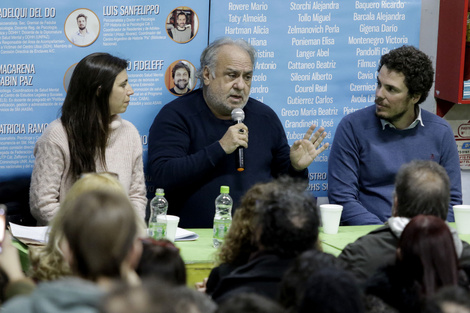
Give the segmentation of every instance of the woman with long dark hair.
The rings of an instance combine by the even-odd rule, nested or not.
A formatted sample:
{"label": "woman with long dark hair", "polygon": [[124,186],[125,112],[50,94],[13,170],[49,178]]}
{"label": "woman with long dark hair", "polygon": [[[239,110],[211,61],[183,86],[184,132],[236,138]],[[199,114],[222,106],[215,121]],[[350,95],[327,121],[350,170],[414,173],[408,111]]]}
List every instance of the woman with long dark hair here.
{"label": "woman with long dark hair", "polygon": [[464,273],[459,268],[459,263],[455,248],[453,237],[447,224],[439,217],[428,215],[418,215],[410,220],[404,229],[399,241],[395,265],[384,268],[369,280],[365,292],[379,297],[387,303],[402,312],[419,312],[424,301],[430,298],[441,288],[445,286],[455,286],[461,283],[467,285],[467,280]]}
{"label": "woman with long dark hair", "polygon": [[92,172],[111,172],[117,174],[119,180],[128,194],[134,208],[140,216],[144,217],[147,202],[142,157],[142,147],[138,131],[131,123],[118,116],[126,111],[131,96],[134,92],[128,81],[127,69],[127,61],[106,53],[93,53],[82,59],[75,68],[70,81],[66,97],[63,104],[61,117],[50,124],[37,142],[34,151],[35,161],[30,190],[30,205],[32,214],[40,225],[46,225],[58,211],[60,203],[72,185],[82,174]]}

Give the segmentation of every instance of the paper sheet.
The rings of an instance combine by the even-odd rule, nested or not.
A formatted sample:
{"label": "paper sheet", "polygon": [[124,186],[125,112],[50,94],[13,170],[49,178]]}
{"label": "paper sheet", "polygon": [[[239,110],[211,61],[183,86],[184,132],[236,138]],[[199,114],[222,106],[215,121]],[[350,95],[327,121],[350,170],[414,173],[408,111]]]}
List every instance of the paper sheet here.
{"label": "paper sheet", "polygon": [[[47,243],[49,228],[49,226],[24,226],[16,224],[9,222],[12,235],[20,241],[26,244],[43,244]],[[198,239],[199,236],[195,233],[178,227],[176,232],[175,241],[190,241]]]}

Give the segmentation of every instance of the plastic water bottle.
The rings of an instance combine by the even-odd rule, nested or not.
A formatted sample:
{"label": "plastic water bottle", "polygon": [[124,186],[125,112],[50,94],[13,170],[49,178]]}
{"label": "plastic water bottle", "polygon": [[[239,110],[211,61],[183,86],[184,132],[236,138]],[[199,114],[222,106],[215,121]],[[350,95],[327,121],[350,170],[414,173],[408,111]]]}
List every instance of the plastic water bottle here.
{"label": "plastic water bottle", "polygon": [[216,198],[215,203],[215,207],[216,209],[214,218],[213,229],[213,245],[216,249],[221,245],[228,230],[231,224],[232,218],[231,213],[233,201],[229,194],[229,186],[220,186],[220,195]]}
{"label": "plastic water bottle", "polygon": [[150,206],[151,210],[149,222],[148,233],[149,236],[155,239],[162,239],[166,237],[167,229],[167,218],[166,218],[168,207],[168,202],[164,196],[164,189],[158,188],[156,191],[155,197],[151,200]]}

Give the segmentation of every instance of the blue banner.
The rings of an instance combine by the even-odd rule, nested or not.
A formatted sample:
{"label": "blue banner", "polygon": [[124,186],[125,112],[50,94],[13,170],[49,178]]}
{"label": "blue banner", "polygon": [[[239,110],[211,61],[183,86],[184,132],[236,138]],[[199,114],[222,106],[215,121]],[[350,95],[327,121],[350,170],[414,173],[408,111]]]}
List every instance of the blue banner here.
{"label": "blue banner", "polygon": [[[271,106],[279,116],[284,126],[290,145],[296,140],[301,139],[310,125],[324,126],[328,134],[326,142],[332,143],[336,127],[343,116],[356,110],[374,104],[377,67],[381,55],[396,47],[404,45],[419,46],[421,0],[345,1],[338,0],[324,1],[213,1],[211,7],[210,41],[222,36],[244,38],[258,49],[258,57],[252,84],[251,96]],[[329,149],[315,159],[310,167],[309,188],[317,196],[326,196],[328,188],[327,165],[329,154]]]}
{"label": "blue banner", "polygon": [[[147,163],[147,136],[150,125],[162,106],[178,96],[172,76],[172,69],[183,64],[191,70],[189,90],[196,87],[195,71],[199,64],[200,54],[209,41],[221,36],[244,38],[257,48],[258,54],[251,95],[272,107],[281,119],[290,144],[301,138],[310,124],[324,126],[328,132],[327,140],[331,145],[337,123],[344,115],[373,103],[376,80],[376,70],[380,56],[395,47],[405,44],[418,46],[421,4],[421,0],[343,1],[211,1],[207,0],[177,1],[120,0],[110,1],[82,0],[78,5],[64,1],[2,0],[0,11],[0,182],[13,177],[30,175],[34,164],[33,148],[36,141],[50,122],[60,116],[60,109],[66,93],[66,88],[75,64],[85,56],[94,52],[107,52],[128,60],[129,81],[135,91],[124,118],[132,122],[140,132],[144,151],[144,165]],[[328,150],[310,166],[310,189],[318,196],[326,196]],[[86,33],[79,31],[84,19],[86,23]]]}

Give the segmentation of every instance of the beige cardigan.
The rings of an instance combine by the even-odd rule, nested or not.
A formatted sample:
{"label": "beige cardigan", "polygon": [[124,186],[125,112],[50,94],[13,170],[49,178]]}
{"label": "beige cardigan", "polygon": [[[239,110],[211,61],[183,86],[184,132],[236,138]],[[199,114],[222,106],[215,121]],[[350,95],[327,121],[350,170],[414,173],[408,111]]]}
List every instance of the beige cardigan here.
{"label": "beige cardigan", "polygon": [[[35,160],[30,189],[30,206],[32,215],[36,218],[38,225],[46,225],[53,217],[59,209],[60,201],[64,198],[74,181],[69,175],[70,155],[66,133],[61,121],[57,119],[50,124],[36,143],[34,150]],[[106,160],[107,170],[97,161],[97,172],[109,171],[118,174],[119,180],[128,194],[131,201],[139,216],[145,218],[145,209],[147,203],[145,181],[143,170],[142,151],[142,146],[139,134],[134,125],[116,115],[111,123],[111,132],[106,151]]]}

